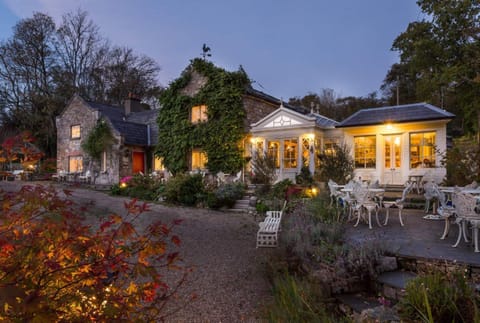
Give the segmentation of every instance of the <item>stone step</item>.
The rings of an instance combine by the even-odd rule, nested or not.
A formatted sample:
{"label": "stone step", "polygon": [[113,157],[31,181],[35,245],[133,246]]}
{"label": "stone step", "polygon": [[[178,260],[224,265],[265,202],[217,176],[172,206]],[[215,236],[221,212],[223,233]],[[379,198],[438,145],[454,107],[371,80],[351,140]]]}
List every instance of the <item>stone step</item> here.
{"label": "stone step", "polygon": [[376,282],[378,291],[387,298],[397,302],[404,295],[404,291],[408,281],[417,277],[417,274],[408,271],[396,270],[397,271],[386,272],[379,275]]}
{"label": "stone step", "polygon": [[392,307],[389,307],[390,304],[385,304],[386,300],[382,305],[379,298],[377,298],[373,295],[369,295],[364,293],[356,293],[354,294],[341,294],[336,297],[340,304],[339,307],[344,314],[354,318],[354,322],[400,322],[398,315]]}

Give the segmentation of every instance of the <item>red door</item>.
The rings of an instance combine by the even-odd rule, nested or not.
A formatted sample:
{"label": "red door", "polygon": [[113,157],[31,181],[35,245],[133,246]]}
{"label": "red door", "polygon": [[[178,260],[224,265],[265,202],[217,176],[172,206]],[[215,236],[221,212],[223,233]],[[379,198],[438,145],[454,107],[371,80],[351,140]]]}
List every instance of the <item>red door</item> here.
{"label": "red door", "polygon": [[140,172],[145,173],[144,162],[144,152],[133,152],[133,163],[132,168],[133,174],[139,173]]}

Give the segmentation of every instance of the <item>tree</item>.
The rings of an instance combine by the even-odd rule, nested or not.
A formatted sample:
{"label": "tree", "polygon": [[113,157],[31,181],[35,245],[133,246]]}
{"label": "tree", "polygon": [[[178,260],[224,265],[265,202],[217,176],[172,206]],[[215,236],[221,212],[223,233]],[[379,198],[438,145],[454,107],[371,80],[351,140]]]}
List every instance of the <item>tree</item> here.
{"label": "tree", "polygon": [[62,22],[57,31],[57,35],[55,46],[57,52],[60,65],[56,72],[56,78],[58,86],[58,91],[67,101],[76,92],[85,97],[90,98],[95,97],[95,93],[90,90],[97,85],[93,76],[96,70],[105,64],[106,58],[108,51],[108,43],[99,35],[99,28],[89,19],[86,12],[78,10],[77,12],[65,14],[62,18]]}
{"label": "tree", "polygon": [[[92,217],[86,218],[79,215],[86,212],[85,207],[73,203],[69,198],[71,191],[62,191],[67,197],[63,199],[54,187],[34,186],[24,186],[19,192],[11,193],[0,192],[2,203],[0,217],[0,319],[7,321],[38,322],[79,322],[85,320],[99,322],[149,322],[163,320],[168,314],[164,306],[167,301],[176,294],[178,288],[185,278],[187,271],[178,265],[179,255],[175,249],[181,241],[172,231],[179,221],[168,224],[154,222],[143,228],[139,224],[142,214],[148,210],[148,205],[138,203],[134,200],[125,203],[126,215],[110,215],[98,223],[91,223]],[[163,275],[172,270],[178,273],[177,279],[167,284]]]}
{"label": "tree", "polygon": [[21,166],[27,167],[31,165],[35,165],[43,156],[43,153],[32,143],[36,140],[29,131],[25,131],[19,134],[9,137],[4,140],[0,146],[0,162],[4,162],[8,164],[11,171],[12,169],[12,162],[17,161],[23,165]]}
{"label": "tree", "polygon": [[378,107],[383,105],[384,101],[377,98],[376,92],[371,93],[364,97],[353,97],[355,96],[342,97],[338,96],[333,89],[321,89],[320,94],[313,93],[309,93],[302,98],[296,97],[289,99],[289,104],[309,108],[315,112],[334,120],[341,121],[357,111],[364,108]]}
{"label": "tree", "polygon": [[49,155],[53,154],[56,141],[55,132],[55,116],[60,110],[54,94],[53,72],[56,62],[55,51],[53,45],[55,34],[55,25],[51,17],[40,13],[35,13],[32,18],[22,19],[14,28],[14,34],[12,38],[0,45],[0,94],[3,105],[0,114],[3,125],[14,127],[20,130],[31,130],[38,141],[39,146]]}
{"label": "tree", "polygon": [[401,91],[401,101],[426,101],[447,109],[458,116],[451,125],[454,134],[470,133],[478,130],[480,115],[478,108],[480,100],[480,2],[468,0],[418,0],[418,4],[427,17],[423,20],[410,23],[405,32],[399,35],[393,43],[392,50],[400,52],[400,62],[392,66],[382,86],[391,100],[398,81]]}
{"label": "tree", "polygon": [[161,89],[157,78],[160,68],[157,63],[147,56],[135,54],[132,49],[111,46],[106,39],[100,36],[99,29],[88,17],[86,12],[78,10],[63,16],[62,22],[57,29],[51,17],[41,13],[35,13],[33,17],[20,20],[14,27],[14,32],[11,38],[0,43],[0,118],[2,127],[33,131],[39,146],[48,156],[56,156],[56,130],[55,119],[76,92],[86,99],[108,104],[121,105],[130,92],[155,106]]}

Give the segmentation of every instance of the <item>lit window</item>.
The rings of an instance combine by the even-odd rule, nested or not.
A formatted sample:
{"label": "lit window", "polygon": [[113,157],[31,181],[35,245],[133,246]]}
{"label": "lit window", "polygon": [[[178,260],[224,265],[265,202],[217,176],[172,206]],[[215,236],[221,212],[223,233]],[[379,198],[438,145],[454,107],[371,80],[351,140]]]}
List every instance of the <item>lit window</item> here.
{"label": "lit window", "polygon": [[191,168],[192,170],[201,169],[206,169],[207,157],[205,153],[205,152],[199,149],[194,149],[192,152],[192,157]]}
{"label": "lit window", "polygon": [[311,139],[307,137],[303,137],[302,140],[302,162],[303,166],[309,166],[310,158],[310,143]]}
{"label": "lit window", "polygon": [[72,173],[78,173],[83,171],[83,157],[81,156],[70,156],[69,159],[69,172]]}
{"label": "lit window", "polygon": [[163,162],[163,158],[157,157],[155,157],[154,160],[154,165],[153,170],[156,171],[164,171],[165,169]]}
{"label": "lit window", "polygon": [[268,155],[269,157],[274,159],[274,163],[276,168],[279,168],[280,166],[280,151],[279,149],[280,145],[278,141],[269,141],[268,144]]}
{"label": "lit window", "polygon": [[324,143],[324,147],[323,151],[325,155],[335,156],[338,148],[338,143],[337,145],[336,141],[329,139],[325,139]]}
{"label": "lit window", "polygon": [[103,151],[101,157],[101,172],[106,172],[107,170],[107,152],[105,151]]}
{"label": "lit window", "polygon": [[355,168],[376,168],[376,136],[374,135],[372,136],[363,136],[354,138],[354,151],[355,155],[354,158],[355,164]]}
{"label": "lit window", "polygon": [[290,139],[288,140],[284,140],[283,162],[284,169],[285,168],[296,168],[297,166],[297,158],[298,144],[298,140],[296,139]]}
{"label": "lit window", "polygon": [[435,158],[436,132],[422,132],[420,133],[414,133],[410,134],[410,168],[423,167],[430,168],[435,167],[436,162]]}
{"label": "lit window", "polygon": [[191,122],[195,124],[195,123],[204,122],[208,120],[207,111],[207,106],[205,105],[198,105],[200,106],[196,106],[192,107],[191,112]]}
{"label": "lit window", "polygon": [[81,129],[80,125],[72,125],[71,128],[71,139],[80,139],[81,137]]}

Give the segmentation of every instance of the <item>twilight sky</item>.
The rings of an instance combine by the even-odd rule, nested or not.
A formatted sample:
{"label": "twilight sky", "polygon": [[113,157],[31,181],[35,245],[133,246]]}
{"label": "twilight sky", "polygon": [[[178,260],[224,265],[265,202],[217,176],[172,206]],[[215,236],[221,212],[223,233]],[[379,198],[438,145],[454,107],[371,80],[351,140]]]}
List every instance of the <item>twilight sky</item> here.
{"label": "twilight sky", "polygon": [[309,92],[319,92],[323,88],[332,88],[340,96],[363,96],[378,90],[390,66],[397,61],[397,53],[390,51],[393,39],[406,29],[408,23],[424,17],[414,0],[244,0],[238,1],[218,0],[0,0],[0,41],[12,36],[12,27],[19,19],[32,16],[35,10],[51,15],[58,24],[63,14],[80,8],[88,12],[90,17],[100,28],[100,32],[114,44],[133,48],[135,52],[145,54],[156,60],[161,67],[160,82],[165,86],[177,77],[193,57],[200,57],[203,42],[212,49],[211,62],[228,70],[237,70],[241,64],[258,89],[285,100],[295,96],[303,96]]}

